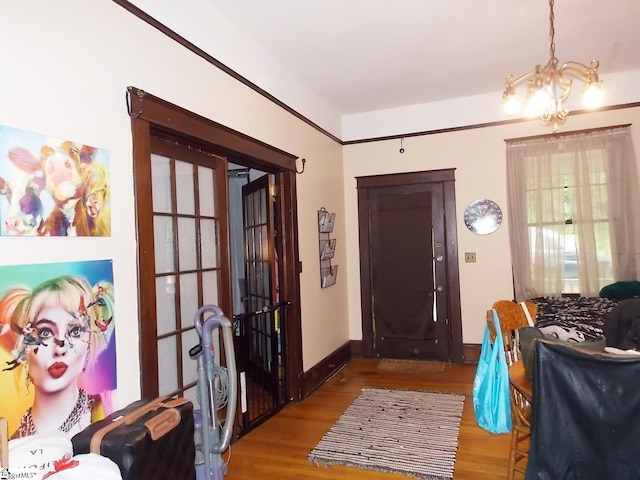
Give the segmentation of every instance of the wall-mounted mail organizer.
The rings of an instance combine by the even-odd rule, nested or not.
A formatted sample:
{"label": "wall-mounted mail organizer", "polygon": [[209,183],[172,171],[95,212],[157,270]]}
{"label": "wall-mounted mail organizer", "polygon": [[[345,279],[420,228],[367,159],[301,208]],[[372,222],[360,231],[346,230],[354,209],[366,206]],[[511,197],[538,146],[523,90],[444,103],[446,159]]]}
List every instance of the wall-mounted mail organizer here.
{"label": "wall-mounted mail organizer", "polygon": [[331,239],[330,234],[332,233],[335,220],[335,213],[330,213],[323,206],[318,212],[319,257],[320,261],[320,274],[321,288],[325,288],[335,284],[338,270],[338,265],[331,265],[331,259],[335,256],[336,239]]}

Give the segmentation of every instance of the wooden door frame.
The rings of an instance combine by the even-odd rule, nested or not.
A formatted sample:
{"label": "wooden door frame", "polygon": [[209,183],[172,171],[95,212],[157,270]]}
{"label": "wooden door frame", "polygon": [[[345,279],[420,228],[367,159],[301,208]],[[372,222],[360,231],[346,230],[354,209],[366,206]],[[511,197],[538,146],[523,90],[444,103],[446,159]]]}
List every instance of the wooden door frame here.
{"label": "wooden door frame", "polygon": [[[282,253],[280,273],[280,287],[282,298],[292,302],[287,308],[284,345],[286,360],[286,393],[288,400],[301,401],[300,379],[303,373],[302,354],[299,265],[296,176],[296,156],[288,153],[163,100],[131,85],[127,90],[127,103],[132,125],[133,155],[133,166],[136,213],[139,323],[140,341],[141,388],[143,397],[158,395],[157,358],[150,354],[155,351],[156,322],[144,319],[156,319],[155,284],[152,275],[150,281],[147,273],[155,270],[153,242],[140,242],[140,236],[149,237],[144,232],[153,232],[151,196],[151,173],[149,165],[152,132],[157,132],[188,140],[189,144],[237,160],[242,160],[247,166],[274,174],[279,196],[280,207],[276,213],[281,226],[281,241]],[[222,274],[221,283],[223,289],[219,305],[224,312],[231,312],[232,299],[230,273],[228,268]],[[229,257],[222,261],[229,265]]]}
{"label": "wooden door frame", "polygon": [[373,347],[374,339],[372,301],[371,269],[370,256],[371,248],[369,236],[369,189],[383,187],[430,183],[443,183],[445,213],[444,214],[446,246],[446,262],[447,302],[450,349],[450,360],[457,363],[463,362],[463,353],[459,274],[455,196],[455,168],[430,171],[356,177],[358,196],[358,220],[360,255],[361,301],[362,317],[362,342],[363,356],[370,358],[375,356]]}

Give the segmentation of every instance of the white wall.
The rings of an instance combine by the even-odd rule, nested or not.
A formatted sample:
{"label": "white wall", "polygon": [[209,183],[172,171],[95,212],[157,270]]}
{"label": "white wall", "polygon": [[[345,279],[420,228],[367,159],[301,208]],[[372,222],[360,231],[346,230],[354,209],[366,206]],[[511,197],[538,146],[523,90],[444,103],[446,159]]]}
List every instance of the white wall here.
{"label": "white wall", "polygon": [[[393,135],[401,135],[413,132],[422,132],[463,126],[502,122],[519,118],[507,116],[502,109],[502,91],[443,101],[420,104],[342,116],[342,141],[387,137]],[[639,101],[637,85],[640,81],[640,70],[630,70],[623,72],[602,74],[604,95],[603,106],[625,105]],[[574,85],[574,92],[565,103],[565,107],[572,111],[582,110],[580,92],[583,84],[576,81]],[[504,85],[499,84],[495,86],[500,88]]]}
{"label": "white wall", "polygon": [[[303,331],[304,369],[309,368],[349,339],[347,316],[347,277],[341,147],[336,143],[198,57],[110,1],[56,0],[6,0],[0,3],[0,124],[103,148],[109,151],[113,188],[111,200],[112,216],[112,236],[108,238],[0,238],[0,265],[29,264],[113,258],[116,307],[116,333],[119,387],[116,396],[116,408],[139,398],[139,345],[135,227],[131,130],[125,103],[125,89],[131,85],[286,151],[307,159],[305,173],[298,176],[298,210],[300,230],[300,255],[303,266],[301,293]],[[338,214],[334,235],[339,241],[335,262],[341,266],[337,286],[320,290],[317,229],[317,210],[323,206]]]}
{"label": "white wall", "polygon": [[148,14],[215,58],[222,63],[308,118],[312,118],[316,123],[335,136],[340,137],[341,120],[337,112],[306,86],[259,44],[218,12],[213,3],[205,0],[129,0]]}
{"label": "white wall", "polygon": [[[447,168],[456,168],[456,209],[463,335],[463,343],[481,343],[485,317],[484,313],[496,300],[513,298],[510,252],[508,235],[509,221],[507,198],[505,139],[551,133],[549,128],[533,122],[467,130],[456,132],[407,138],[403,140],[404,154],[399,153],[400,139],[350,145],[344,148],[344,167],[349,277],[349,303],[350,337],[355,340],[362,337],[361,322],[357,206],[356,177],[388,173],[419,171]],[[637,158],[640,152],[640,107],[599,113],[570,116],[562,131],[567,131],[632,123],[632,133]],[[463,224],[463,212],[467,204],[479,198],[489,198],[500,204],[505,217],[502,226],[493,234],[482,236],[472,234]],[[476,252],[477,263],[464,263],[464,252]]]}

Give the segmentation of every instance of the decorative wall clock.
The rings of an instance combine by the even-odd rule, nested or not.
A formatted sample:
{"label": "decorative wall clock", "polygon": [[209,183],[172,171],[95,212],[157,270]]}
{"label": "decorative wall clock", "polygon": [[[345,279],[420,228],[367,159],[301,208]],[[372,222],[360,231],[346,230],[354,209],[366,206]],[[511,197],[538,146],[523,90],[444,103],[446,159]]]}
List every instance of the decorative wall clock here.
{"label": "decorative wall clock", "polygon": [[487,199],[479,199],[469,204],[464,211],[464,220],[465,224],[470,231],[479,235],[484,235],[492,233],[498,229],[502,222],[502,213],[501,209],[494,201]]}

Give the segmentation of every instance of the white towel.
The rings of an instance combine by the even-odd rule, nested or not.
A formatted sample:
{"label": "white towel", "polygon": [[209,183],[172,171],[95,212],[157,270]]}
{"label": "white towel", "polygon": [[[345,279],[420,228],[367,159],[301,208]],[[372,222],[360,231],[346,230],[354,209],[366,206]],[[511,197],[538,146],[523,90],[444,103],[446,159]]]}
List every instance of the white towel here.
{"label": "white towel", "polygon": [[9,472],[14,475],[24,475],[16,478],[29,478],[33,480],[87,480],[123,480],[118,467],[112,460],[97,454],[86,454],[73,456],[73,449],[71,439],[65,434],[60,431],[47,434],[37,434],[9,441]]}

